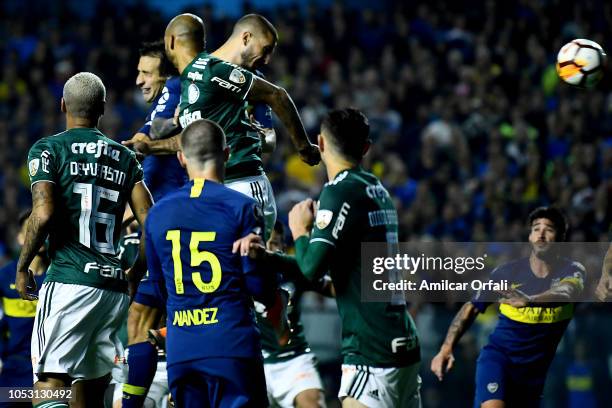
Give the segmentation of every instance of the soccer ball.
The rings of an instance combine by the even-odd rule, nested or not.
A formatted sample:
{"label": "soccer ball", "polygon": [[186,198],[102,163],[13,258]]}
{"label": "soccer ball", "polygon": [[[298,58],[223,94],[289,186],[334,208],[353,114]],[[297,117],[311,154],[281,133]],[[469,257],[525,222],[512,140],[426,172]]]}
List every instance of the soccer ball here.
{"label": "soccer ball", "polygon": [[606,55],[601,46],[593,41],[585,39],[575,39],[562,47],[558,54],[556,67],[559,77],[565,82],[571,85],[586,88],[590,88],[597,84],[602,78],[606,61]]}

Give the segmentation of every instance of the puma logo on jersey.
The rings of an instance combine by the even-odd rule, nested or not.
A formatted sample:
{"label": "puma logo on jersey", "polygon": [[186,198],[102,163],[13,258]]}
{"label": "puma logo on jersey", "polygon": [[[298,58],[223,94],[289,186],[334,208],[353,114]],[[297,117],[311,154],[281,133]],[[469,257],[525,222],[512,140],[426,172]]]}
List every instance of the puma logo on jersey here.
{"label": "puma logo on jersey", "polygon": [[[116,161],[120,161],[120,150],[115,149],[111,147],[108,143],[102,140],[98,140],[96,143],[92,142],[86,143],[71,143],[71,152],[75,154],[90,154],[97,158],[101,157],[102,155],[110,157]],[[45,171],[45,160],[43,156],[42,161],[43,167],[43,171]]]}
{"label": "puma logo on jersey", "polygon": [[240,91],[240,87],[237,86],[232,84],[231,83],[220,78],[215,76],[211,80],[211,82],[216,82],[222,87],[229,90],[237,93]]}

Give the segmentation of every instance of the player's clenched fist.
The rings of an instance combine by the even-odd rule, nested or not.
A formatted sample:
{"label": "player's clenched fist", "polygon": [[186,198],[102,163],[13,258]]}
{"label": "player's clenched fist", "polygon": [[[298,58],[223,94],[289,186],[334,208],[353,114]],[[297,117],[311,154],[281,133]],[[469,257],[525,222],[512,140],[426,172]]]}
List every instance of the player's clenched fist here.
{"label": "player's clenched fist", "polygon": [[318,146],[314,144],[311,144],[299,150],[299,154],[302,161],[312,166],[319,164],[321,158],[320,151]]}
{"label": "player's clenched fist", "polygon": [[308,235],[311,231],[314,220],[315,208],[315,202],[309,198],[300,202],[293,207],[288,216],[289,220],[289,224],[294,240],[303,235]]}

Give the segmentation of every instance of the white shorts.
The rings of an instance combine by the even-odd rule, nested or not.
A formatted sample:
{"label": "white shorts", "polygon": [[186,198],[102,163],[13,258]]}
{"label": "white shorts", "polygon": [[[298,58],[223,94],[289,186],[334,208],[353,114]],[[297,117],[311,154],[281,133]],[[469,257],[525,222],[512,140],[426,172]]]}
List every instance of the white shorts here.
{"label": "white shorts", "polygon": [[418,374],[421,363],[417,363],[410,366],[397,368],[380,368],[361,365],[342,365],[342,373],[341,384],[338,396],[341,400],[347,397],[353,398],[370,408],[421,408],[420,389],[421,380]]}
{"label": "white shorts", "polygon": [[272,407],[293,408],[295,397],[303,391],[310,389],[318,389],[323,391],[323,386],[320,377],[316,368],[316,359],[313,353],[305,353],[289,360],[276,363],[264,363],[264,369],[267,388],[268,398]]}
{"label": "white shorts", "polygon": [[277,210],[272,187],[266,175],[262,175],[242,178],[224,184],[229,188],[233,190],[238,191],[258,201],[262,207],[264,215],[265,229],[265,241],[269,238],[274,227],[277,215]]}
{"label": "white shorts", "polygon": [[37,375],[45,373],[64,373],[76,380],[87,380],[99,378],[110,373],[116,362],[123,358],[124,349],[118,337],[118,332],[127,317],[129,299],[128,294],[81,285],[49,282],[42,285],[38,302],[31,344],[31,351],[34,376],[34,382],[38,381]]}
{"label": "white shorts", "polygon": [[[157,363],[157,369],[152,383],[143,406],[145,408],[166,408],[168,403],[168,396],[170,392],[168,384],[167,368],[166,361],[161,361]],[[114,389],[113,400],[113,404],[122,399],[123,393],[123,383],[117,383]]]}

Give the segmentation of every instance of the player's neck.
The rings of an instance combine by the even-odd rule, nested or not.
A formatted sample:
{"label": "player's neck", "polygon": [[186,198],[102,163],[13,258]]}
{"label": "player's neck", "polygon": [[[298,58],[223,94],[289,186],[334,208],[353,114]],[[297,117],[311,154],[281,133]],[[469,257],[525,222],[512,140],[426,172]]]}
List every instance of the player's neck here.
{"label": "player's neck", "polygon": [[231,43],[231,39],[227,41],[220,47],[211,54],[213,56],[224,61],[232,63],[238,65],[240,65],[241,60],[239,51],[237,51],[237,47],[233,47]]}
{"label": "player's neck", "polygon": [[98,124],[98,119],[95,119],[74,117],[70,115],[66,115],[66,126],[67,130],[75,128],[96,128]]}
{"label": "player's neck", "polygon": [[190,63],[197,57],[198,53],[198,52],[192,50],[188,50],[178,54],[176,57],[177,62],[176,67],[179,73],[180,74],[184,73],[183,72]]}
{"label": "player's neck", "polygon": [[550,262],[537,256],[535,253],[532,253],[529,258],[530,264],[531,269],[535,276],[540,278],[544,278],[548,276],[551,270]]}
{"label": "player's neck", "polygon": [[224,166],[219,167],[211,166],[206,166],[202,169],[198,168],[194,169],[187,165],[187,171],[190,181],[197,179],[201,179],[210,180],[222,184],[224,181]]}
{"label": "player's neck", "polygon": [[334,158],[334,160],[330,160],[325,162],[326,169],[329,181],[333,181],[337,175],[341,172],[346,170],[351,169],[357,166],[356,164],[345,160],[340,158]]}

